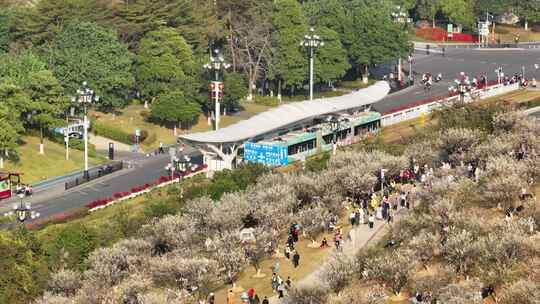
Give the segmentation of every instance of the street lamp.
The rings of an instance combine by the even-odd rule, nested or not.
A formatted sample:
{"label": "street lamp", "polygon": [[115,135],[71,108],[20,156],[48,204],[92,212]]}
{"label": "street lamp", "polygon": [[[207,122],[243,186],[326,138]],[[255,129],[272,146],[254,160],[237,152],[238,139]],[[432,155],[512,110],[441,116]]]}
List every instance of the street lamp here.
{"label": "street lamp", "polygon": [[179,161],[180,171],[185,172],[191,167],[191,158],[187,155],[183,155],[185,156],[181,157]]}
{"label": "street lamp", "polygon": [[215,130],[219,130],[220,114],[220,103],[219,101],[220,95],[223,91],[224,87],[223,88],[223,83],[219,81],[219,74],[221,70],[230,68],[230,64],[225,62],[224,56],[220,54],[219,50],[214,50],[215,55],[210,55],[210,62],[203,65],[204,68],[210,71],[214,71],[215,75],[215,81],[212,82],[211,87],[211,94],[216,96],[212,96],[215,100]]}
{"label": "street lamp", "polygon": [[31,219],[35,219],[39,217],[40,213],[31,210],[31,205],[28,203],[23,203],[23,199],[26,195],[23,193],[18,194],[18,195],[20,199],[20,203],[19,205],[15,204],[13,206],[13,211],[7,212],[9,213],[3,214],[6,216],[10,216],[14,214],[16,215],[17,219],[20,223],[24,223],[26,220]]}
{"label": "street lamp", "polygon": [[[403,23],[405,28],[407,26],[408,22],[408,14],[402,7],[398,5],[395,11],[390,14],[393,18],[395,23]],[[397,80],[400,82],[402,81],[401,72],[402,68],[402,60],[400,55],[398,58],[398,76]],[[411,64],[411,61],[408,62]],[[409,74],[409,78],[410,80],[410,76]]]}
{"label": "street lamp", "polygon": [[310,34],[304,35],[304,41],[300,42],[300,46],[307,49],[310,61],[310,81],[309,88],[310,100],[313,100],[313,92],[314,58],[314,53],[318,47],[324,46],[324,42],[322,40],[318,35],[314,34],[314,28],[310,28]]}
{"label": "street lamp", "polygon": [[498,84],[500,85],[502,82],[502,78],[503,70],[501,66],[499,66],[495,71],[497,74]]}
{"label": "street lamp", "polygon": [[99,102],[100,97],[95,95],[95,92],[89,88],[87,82],[83,80],[82,87],[75,92],[78,94],[70,99],[73,103],[77,102],[83,105],[84,113],[83,125],[84,131],[84,175],[83,175],[86,180],[89,180],[88,161],[88,132],[89,124],[87,116],[87,107],[93,102]]}

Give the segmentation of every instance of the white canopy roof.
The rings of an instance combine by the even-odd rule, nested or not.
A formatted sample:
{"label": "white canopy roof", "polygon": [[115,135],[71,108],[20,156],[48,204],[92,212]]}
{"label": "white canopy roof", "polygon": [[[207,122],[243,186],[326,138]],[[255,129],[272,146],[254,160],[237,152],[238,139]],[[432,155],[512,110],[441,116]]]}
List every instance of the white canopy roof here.
{"label": "white canopy roof", "polygon": [[195,133],[180,136],[180,138],[191,142],[216,144],[223,143],[231,143],[242,142],[307,119],[311,119],[323,115],[335,113],[357,108],[374,103],[384,98],[390,92],[390,87],[386,81],[380,81],[370,87],[356,91],[346,95],[336,97],[316,99],[312,101],[308,101],[285,104],[254,116],[248,119],[218,130],[205,132]]}

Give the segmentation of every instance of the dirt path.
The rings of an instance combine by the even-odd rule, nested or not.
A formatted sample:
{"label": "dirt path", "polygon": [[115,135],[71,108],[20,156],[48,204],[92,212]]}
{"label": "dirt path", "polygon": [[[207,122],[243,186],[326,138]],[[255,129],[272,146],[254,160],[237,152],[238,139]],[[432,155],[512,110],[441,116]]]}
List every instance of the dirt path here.
{"label": "dirt path", "polygon": [[[350,257],[354,257],[358,252],[369,244],[375,242],[384,236],[389,226],[386,221],[376,220],[375,224],[373,229],[368,228],[368,225],[363,225],[356,227],[350,231],[351,239],[346,239],[343,245],[343,252]],[[322,269],[324,268],[325,263],[318,268],[303,279],[296,283],[296,285],[302,287],[323,286],[323,283],[320,277]],[[406,209],[400,209],[395,215],[395,220],[398,220],[406,211]],[[279,304],[282,302],[275,296],[269,299],[271,304]]]}

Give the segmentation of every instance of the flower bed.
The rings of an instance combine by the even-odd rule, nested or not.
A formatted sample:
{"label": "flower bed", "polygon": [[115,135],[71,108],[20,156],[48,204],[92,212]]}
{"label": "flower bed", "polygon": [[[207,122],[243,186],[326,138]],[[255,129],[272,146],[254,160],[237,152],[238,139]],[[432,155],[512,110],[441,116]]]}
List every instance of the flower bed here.
{"label": "flower bed", "polygon": [[96,200],[89,203],[86,206],[89,212],[92,212],[106,207],[125,200],[131,199],[148,192],[155,188],[166,186],[175,183],[180,182],[184,178],[189,178],[193,176],[201,173],[206,172],[207,165],[202,165],[193,170],[189,171],[177,175],[178,177],[173,178],[170,176],[162,176],[153,182],[144,184],[144,185],[132,187],[130,192],[117,192],[112,195],[112,197],[101,199]]}

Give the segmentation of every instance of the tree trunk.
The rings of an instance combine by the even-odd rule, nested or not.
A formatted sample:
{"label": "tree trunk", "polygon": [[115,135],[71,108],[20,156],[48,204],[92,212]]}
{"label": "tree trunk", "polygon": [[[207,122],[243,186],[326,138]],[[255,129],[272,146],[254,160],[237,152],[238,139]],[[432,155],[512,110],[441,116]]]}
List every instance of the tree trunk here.
{"label": "tree trunk", "polygon": [[524,30],[527,31],[528,31],[529,27],[528,26],[528,22],[526,19],[524,25]]}
{"label": "tree trunk", "polygon": [[238,293],[243,291],[243,288],[241,286],[237,286],[235,281],[233,281],[232,284],[232,291],[236,293]]}
{"label": "tree trunk", "polygon": [[366,65],[368,64],[364,65],[364,72],[362,74],[362,81],[364,84],[368,84],[369,80],[368,75],[369,77],[368,72],[369,74],[368,69],[368,65]]}
{"label": "tree trunk", "polygon": [[0,169],[3,169],[4,167],[4,159],[2,155],[0,155]]}
{"label": "tree trunk", "polygon": [[234,40],[233,42],[234,37],[233,33],[232,24],[230,19],[231,15],[231,12],[229,8],[229,23],[228,21],[229,29],[228,27],[229,33],[229,43],[231,52],[232,62],[232,66],[233,72],[236,72],[237,67],[236,66],[236,55],[234,45]]}
{"label": "tree trunk", "polygon": [[43,136],[43,129],[40,124],[40,139],[39,154],[44,154]]}
{"label": "tree trunk", "polygon": [[255,267],[256,271],[256,274],[252,276],[254,277],[252,278],[262,278],[266,277],[266,274],[265,274],[261,272],[261,268],[257,266]]}
{"label": "tree trunk", "polygon": [[281,93],[281,79],[279,79],[278,82],[278,92],[277,97],[280,104],[282,100]]}
{"label": "tree trunk", "polygon": [[320,246],[316,241],[315,239],[311,239],[311,243],[306,247],[313,248],[319,248]]}
{"label": "tree trunk", "polygon": [[252,101],[253,97],[253,67],[250,66],[249,69],[249,75],[248,92],[247,101]]}
{"label": "tree trunk", "polygon": [[432,28],[436,28],[435,15],[434,15],[432,19]]}

